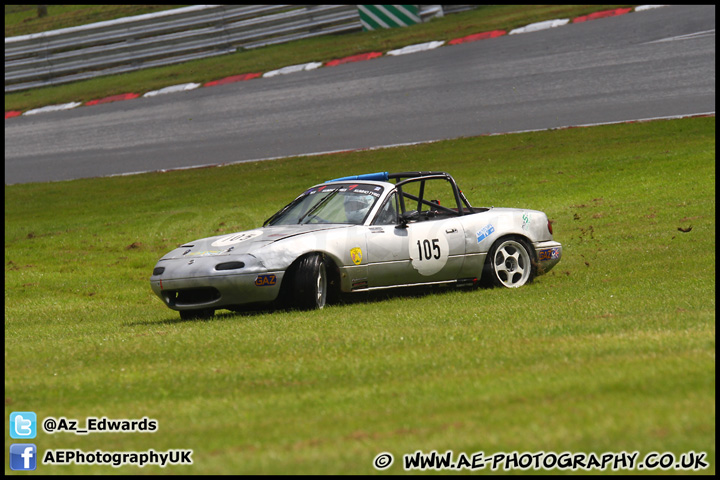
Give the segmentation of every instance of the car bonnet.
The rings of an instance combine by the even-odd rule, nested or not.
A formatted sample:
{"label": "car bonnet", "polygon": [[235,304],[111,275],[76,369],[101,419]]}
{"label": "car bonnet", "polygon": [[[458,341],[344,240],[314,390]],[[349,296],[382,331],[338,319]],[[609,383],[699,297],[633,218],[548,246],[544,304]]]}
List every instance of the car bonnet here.
{"label": "car bonnet", "polygon": [[182,245],[164,256],[164,260],[176,258],[186,258],[251,253],[269,244],[289,238],[321,231],[350,227],[352,225],[282,225],[264,227],[253,230],[239,232],[196,240]]}

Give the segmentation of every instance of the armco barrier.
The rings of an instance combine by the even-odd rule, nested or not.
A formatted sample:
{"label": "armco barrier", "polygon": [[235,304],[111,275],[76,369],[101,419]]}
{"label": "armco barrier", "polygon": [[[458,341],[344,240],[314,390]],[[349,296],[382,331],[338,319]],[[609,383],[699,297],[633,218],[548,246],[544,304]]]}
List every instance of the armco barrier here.
{"label": "armco barrier", "polygon": [[[357,31],[362,30],[357,5],[198,5],[86,25],[5,39],[5,92],[11,92],[171,64],[233,52],[239,49],[248,49],[323,35]],[[473,5],[421,5],[420,17],[425,21],[436,16],[471,9]]]}

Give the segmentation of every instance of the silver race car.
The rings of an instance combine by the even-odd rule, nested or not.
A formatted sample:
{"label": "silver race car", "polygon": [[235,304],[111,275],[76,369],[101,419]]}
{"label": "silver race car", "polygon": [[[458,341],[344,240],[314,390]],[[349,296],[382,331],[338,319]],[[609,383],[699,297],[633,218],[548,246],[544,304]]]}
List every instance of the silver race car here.
{"label": "silver race car", "polygon": [[552,227],[545,213],[528,209],[472,207],[451,176],[443,172],[409,172],[390,174],[382,172],[335,179],[310,188],[267,220],[261,228],[193,241],[176,248],[158,261],[150,279],[152,289],[170,309],[179,311],[183,319],[210,317],[218,309],[238,310],[247,304],[281,301],[300,309],[320,309],[343,293],[419,285],[451,284],[474,286],[480,284],[513,288],[528,284],[537,275],[549,271],[562,257],[562,245],[553,240]]}

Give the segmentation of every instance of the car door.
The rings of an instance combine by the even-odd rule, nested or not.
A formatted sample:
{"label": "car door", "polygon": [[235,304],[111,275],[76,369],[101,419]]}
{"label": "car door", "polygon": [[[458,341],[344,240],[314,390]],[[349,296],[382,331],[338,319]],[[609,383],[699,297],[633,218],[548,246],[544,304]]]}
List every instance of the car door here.
{"label": "car door", "polygon": [[451,280],[455,279],[461,267],[465,250],[464,232],[461,223],[455,218],[430,219],[401,225],[397,214],[398,210],[397,197],[394,192],[379,211],[375,219],[367,229],[368,287],[384,287]]}
{"label": "car door", "polygon": [[432,219],[408,224],[408,254],[415,281],[419,283],[452,280],[456,279],[461,268],[465,252],[464,229],[457,218],[445,218],[443,219]]}

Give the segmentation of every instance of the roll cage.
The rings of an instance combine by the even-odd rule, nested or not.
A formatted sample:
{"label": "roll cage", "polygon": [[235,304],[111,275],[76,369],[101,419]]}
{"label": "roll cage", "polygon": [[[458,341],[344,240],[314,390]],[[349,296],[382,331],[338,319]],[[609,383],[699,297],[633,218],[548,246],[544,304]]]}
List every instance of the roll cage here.
{"label": "roll cage", "polygon": [[[327,182],[344,181],[367,180],[384,181],[395,180],[395,187],[399,195],[401,214],[412,211],[407,209],[405,201],[407,199],[417,203],[416,211],[421,212],[423,205],[433,208],[435,212],[441,211],[446,214],[457,216],[475,212],[479,210],[472,207],[451,175],[445,172],[435,171],[416,171],[412,172],[391,173],[382,172],[337,178]],[[442,205],[432,199],[425,198],[425,189],[427,180],[445,180],[450,184],[452,191],[452,196],[455,204],[455,208]],[[415,182],[420,182],[418,195],[411,194],[402,188],[407,185]]]}
{"label": "roll cage", "polygon": [[[395,187],[399,195],[401,217],[406,216],[410,212],[416,211],[421,214],[424,206],[430,207],[426,210],[426,216],[431,217],[440,214],[458,216],[464,215],[475,211],[456,183],[452,176],[444,172],[404,172],[398,173],[388,174],[388,178],[396,180]],[[446,180],[450,185],[455,206],[451,206],[443,205],[438,201],[432,198],[426,198],[426,186],[427,182],[433,180]],[[407,191],[406,187],[415,182],[419,183],[418,195],[415,195]],[[414,209],[408,207],[405,200],[410,200],[409,205],[418,207]]]}
{"label": "roll cage", "polygon": [[[452,176],[446,172],[434,171],[415,171],[394,173],[382,172],[343,177],[326,181],[326,183],[345,181],[360,181],[367,180],[388,182],[393,179],[395,183],[395,189],[389,192],[385,201],[391,199],[393,194],[397,193],[399,209],[397,222],[399,226],[404,226],[408,223],[437,217],[460,216],[484,211],[488,208],[478,208],[472,207]],[[452,194],[450,203],[444,205],[436,199],[428,196],[427,189],[428,182],[446,180],[450,186]],[[264,222],[264,226],[268,224],[281,215],[299,199],[296,199]],[[418,184],[417,194],[408,191],[413,184]]]}

